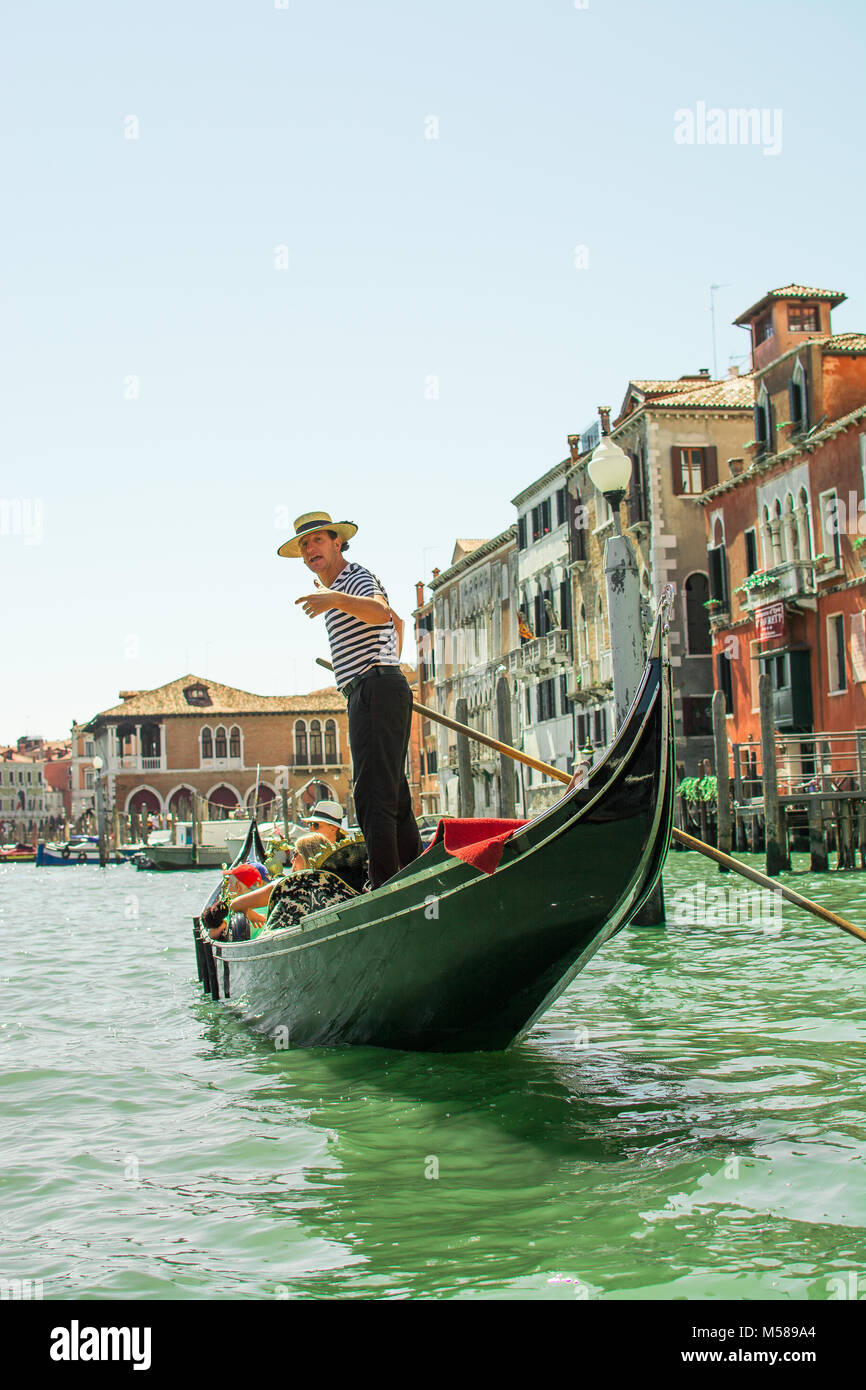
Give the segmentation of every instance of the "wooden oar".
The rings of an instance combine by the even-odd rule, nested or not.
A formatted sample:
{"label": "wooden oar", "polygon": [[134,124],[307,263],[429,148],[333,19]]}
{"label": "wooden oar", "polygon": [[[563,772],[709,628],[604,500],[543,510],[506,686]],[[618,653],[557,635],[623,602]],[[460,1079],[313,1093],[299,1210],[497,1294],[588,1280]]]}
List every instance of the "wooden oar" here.
{"label": "wooden oar", "polygon": [[[866,931],[852,923],[748,865],[674,827],[671,836],[686,848],[700,852],[726,868],[739,874],[836,927],[866,942]],[[478,731],[413,700],[413,708],[417,713],[541,772],[561,783],[568,784],[574,779],[568,774],[513,747]],[[321,658],[316,658],[317,664],[332,672],[332,664]]]}
{"label": "wooden oar", "polygon": [[786,900],[866,942],[866,931],[820,905],[736,859],[674,827],[671,836],[686,848],[697,850],[729,870],[733,870],[763,887],[781,895]]}

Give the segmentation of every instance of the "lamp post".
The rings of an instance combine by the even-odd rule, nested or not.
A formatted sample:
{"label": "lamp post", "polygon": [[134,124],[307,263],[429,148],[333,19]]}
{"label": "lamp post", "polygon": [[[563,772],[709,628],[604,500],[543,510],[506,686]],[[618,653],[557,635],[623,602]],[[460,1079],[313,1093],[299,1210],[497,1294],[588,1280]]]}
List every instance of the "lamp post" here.
{"label": "lamp post", "polygon": [[613,521],[613,534],[605,541],[604,566],[608,607],[616,730],[621,728],[642,676],[645,658],[641,613],[639,577],[633,547],[621,531],[619,509],[631,477],[631,461],[621,448],[605,435],[592,454],[588,467],[590,480],[610,505]]}
{"label": "lamp post", "polygon": [[[590,479],[611,507],[614,533],[608,537],[605,545],[604,560],[610,636],[616,731],[621,728],[638,688],[645,666],[645,654],[638,570],[633,548],[627,538],[622,535],[619,510],[631,477],[631,462],[622,449],[605,434],[593,453],[588,468]],[[660,881],[648,900],[632,919],[632,925],[651,926],[662,924],[665,916],[663,889]]]}
{"label": "lamp post", "polygon": [[93,759],[93,766],[95,774],[96,783],[95,787],[99,862],[100,867],[106,867],[108,860],[107,854],[102,771],[104,765],[102,757],[97,754]]}

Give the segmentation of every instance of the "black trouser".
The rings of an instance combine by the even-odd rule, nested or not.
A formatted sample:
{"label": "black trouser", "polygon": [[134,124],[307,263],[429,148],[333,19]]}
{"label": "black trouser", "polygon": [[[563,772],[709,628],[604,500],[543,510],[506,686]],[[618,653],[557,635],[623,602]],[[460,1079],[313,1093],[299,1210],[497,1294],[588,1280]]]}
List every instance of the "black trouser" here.
{"label": "black trouser", "polygon": [[412,695],[405,678],[397,667],[375,667],[351,691],[348,698],[348,727],[354,773],[354,797],[357,817],[368,851],[370,880],[373,888],[378,887],[421,853],[421,840],[412,810],[410,791],[405,773],[405,763],[411,729]]}

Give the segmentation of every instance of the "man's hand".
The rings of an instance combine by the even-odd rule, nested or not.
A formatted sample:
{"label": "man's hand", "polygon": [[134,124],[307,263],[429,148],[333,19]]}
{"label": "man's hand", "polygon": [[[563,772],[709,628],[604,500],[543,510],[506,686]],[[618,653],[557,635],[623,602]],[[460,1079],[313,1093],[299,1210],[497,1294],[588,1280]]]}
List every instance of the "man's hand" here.
{"label": "man's hand", "polygon": [[259,928],[265,925],[266,920],[265,916],[249,908],[245,915],[247,920],[251,927]]}
{"label": "man's hand", "polygon": [[328,591],[309,594],[295,600],[296,605],[302,605],[304,612],[311,618],[333,609],[342,611],[368,625],[383,625],[390,614],[389,606],[383,596],[364,597],[348,595],[339,591],[333,592]]}
{"label": "man's hand", "polygon": [[311,619],[335,607],[334,596],[328,592],[307,594],[295,600],[296,605],[302,605],[304,611]]}

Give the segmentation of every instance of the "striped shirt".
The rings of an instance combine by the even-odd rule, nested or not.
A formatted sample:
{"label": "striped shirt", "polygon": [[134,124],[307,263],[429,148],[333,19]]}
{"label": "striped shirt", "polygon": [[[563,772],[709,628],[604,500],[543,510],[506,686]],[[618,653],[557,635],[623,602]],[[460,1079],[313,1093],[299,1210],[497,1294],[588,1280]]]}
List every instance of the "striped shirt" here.
{"label": "striped shirt", "polygon": [[[339,689],[355,677],[378,665],[399,667],[396,630],[389,613],[382,624],[369,624],[341,610],[331,609],[325,615],[336,684]],[[356,563],[346,565],[330,586],[330,590],[366,598],[380,596],[388,602],[387,595],[382,585],[372,573]]]}

